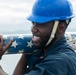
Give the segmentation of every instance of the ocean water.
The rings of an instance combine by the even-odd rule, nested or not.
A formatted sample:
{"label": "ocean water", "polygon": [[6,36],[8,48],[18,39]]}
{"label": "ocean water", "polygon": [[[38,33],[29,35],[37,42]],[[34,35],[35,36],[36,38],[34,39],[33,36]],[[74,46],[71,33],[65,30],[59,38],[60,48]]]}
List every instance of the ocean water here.
{"label": "ocean water", "polygon": [[15,67],[17,64],[21,56],[21,54],[10,54],[12,55],[9,54],[7,55],[3,55],[2,60],[0,60],[0,64],[3,69],[8,75],[12,75],[13,71],[14,71]]}

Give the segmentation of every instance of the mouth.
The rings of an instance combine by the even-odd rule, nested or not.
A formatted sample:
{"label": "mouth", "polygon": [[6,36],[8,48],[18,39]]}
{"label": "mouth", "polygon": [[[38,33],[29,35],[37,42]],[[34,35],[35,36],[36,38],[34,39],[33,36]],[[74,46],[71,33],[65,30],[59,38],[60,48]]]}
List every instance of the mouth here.
{"label": "mouth", "polygon": [[35,43],[40,43],[41,38],[38,36],[33,36],[32,41]]}

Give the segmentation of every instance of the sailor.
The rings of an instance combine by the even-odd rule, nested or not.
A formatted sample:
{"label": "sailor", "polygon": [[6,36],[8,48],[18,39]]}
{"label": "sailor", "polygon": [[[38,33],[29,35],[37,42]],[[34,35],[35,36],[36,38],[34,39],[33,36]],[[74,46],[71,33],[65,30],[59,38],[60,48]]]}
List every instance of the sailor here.
{"label": "sailor", "polygon": [[22,56],[19,61],[14,71],[13,75],[24,75],[22,74],[27,75],[76,75],[76,54],[74,50],[67,44],[66,39],[64,36],[66,30],[68,26],[71,21],[71,20],[74,16],[72,7],[71,3],[67,0],[36,0],[33,6],[31,15],[29,15],[27,19],[32,22],[32,28],[31,30],[33,35],[32,40],[35,46],[37,47],[38,51],[30,54],[26,55],[26,53],[23,53]]}

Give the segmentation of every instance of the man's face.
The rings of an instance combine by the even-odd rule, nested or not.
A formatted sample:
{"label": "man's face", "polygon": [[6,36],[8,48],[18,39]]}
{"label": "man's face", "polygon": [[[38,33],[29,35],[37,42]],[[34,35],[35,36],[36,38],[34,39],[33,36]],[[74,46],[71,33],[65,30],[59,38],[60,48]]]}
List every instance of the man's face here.
{"label": "man's face", "polygon": [[35,46],[38,48],[44,48],[44,47],[46,44],[50,36],[53,26],[53,22],[41,23],[43,24],[33,22],[32,21],[33,25],[31,30],[33,35],[32,41],[33,41]]}

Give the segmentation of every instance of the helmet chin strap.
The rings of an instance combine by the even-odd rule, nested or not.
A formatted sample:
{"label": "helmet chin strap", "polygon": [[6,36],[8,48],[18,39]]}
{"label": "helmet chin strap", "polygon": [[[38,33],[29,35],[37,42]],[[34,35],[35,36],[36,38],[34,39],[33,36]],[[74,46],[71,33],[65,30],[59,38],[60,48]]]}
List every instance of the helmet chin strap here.
{"label": "helmet chin strap", "polygon": [[45,46],[49,45],[54,37],[55,37],[55,35],[59,22],[60,21],[55,21],[52,31],[52,32],[48,41]]}

